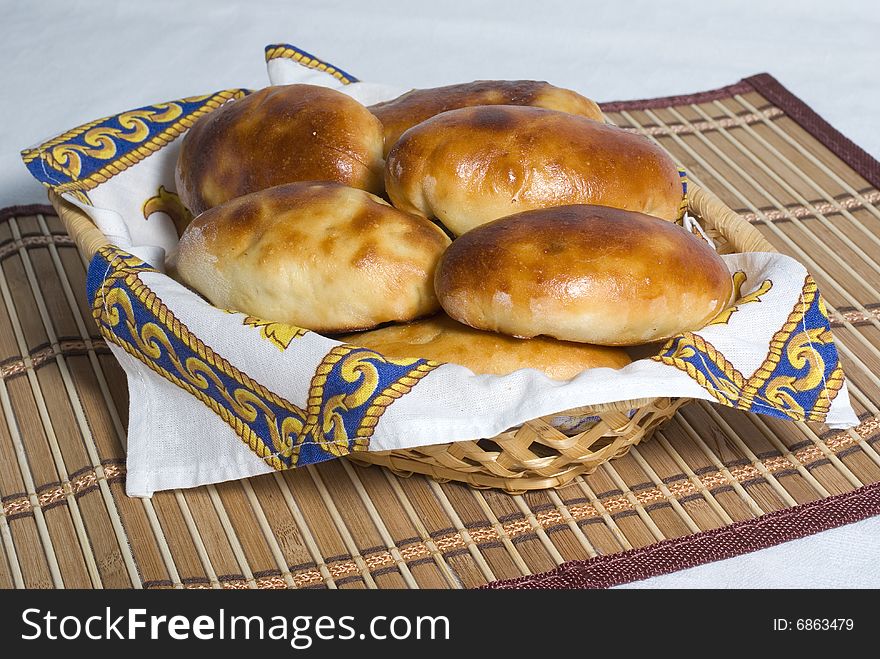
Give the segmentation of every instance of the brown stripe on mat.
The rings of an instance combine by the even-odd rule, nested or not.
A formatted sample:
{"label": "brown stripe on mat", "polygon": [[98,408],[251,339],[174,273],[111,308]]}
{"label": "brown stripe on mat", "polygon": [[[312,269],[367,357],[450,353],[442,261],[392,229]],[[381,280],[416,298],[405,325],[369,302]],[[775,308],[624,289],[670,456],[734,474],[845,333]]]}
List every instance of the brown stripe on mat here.
{"label": "brown stripe on mat", "polygon": [[875,483],[850,492],[774,512],[752,520],[736,523],[726,527],[665,541],[643,548],[563,565],[548,573],[488,584],[483,588],[496,589],[582,589],[607,588],[644,579],[767,548],[788,541],[855,522],[880,513],[880,483]]}
{"label": "brown stripe on mat", "polygon": [[686,405],[654,437],[618,459],[559,489],[515,495],[426,480],[336,461],[309,468],[189,490],[158,493],[149,501],[124,496],[124,446],[128,404],[124,374],[97,335],[84,297],[85,267],[51,207],[39,204],[0,211],[0,457],[0,587],[293,588],[460,588],[548,573],[559,566],[602,556],[605,560],[677,538],[683,541],[810,504],[819,518],[829,511],[817,504],[880,481],[880,267],[870,255],[880,250],[880,192],[834,150],[793,121],[791,99],[764,96],[747,80],[726,88],[689,96],[602,105],[612,121],[658,142],[688,169],[689,175],[746,215],[778,249],[801,260],[815,276],[828,303],[860,426],[844,432],[737,412],[701,401]]}
{"label": "brown stripe on mat", "polygon": [[16,205],[7,207],[0,209],[0,222],[5,221],[12,217],[20,217],[31,216],[40,214],[45,215],[55,215],[55,210],[51,205],[45,204]]}
{"label": "brown stripe on mat", "polygon": [[754,87],[745,79],[731,85],[712,90],[696,93],[649,99],[603,102],[598,104],[604,112],[618,112],[622,110],[632,110],[653,109],[684,105],[695,103],[703,103],[719,99],[728,98],[736,94],[752,92]]}

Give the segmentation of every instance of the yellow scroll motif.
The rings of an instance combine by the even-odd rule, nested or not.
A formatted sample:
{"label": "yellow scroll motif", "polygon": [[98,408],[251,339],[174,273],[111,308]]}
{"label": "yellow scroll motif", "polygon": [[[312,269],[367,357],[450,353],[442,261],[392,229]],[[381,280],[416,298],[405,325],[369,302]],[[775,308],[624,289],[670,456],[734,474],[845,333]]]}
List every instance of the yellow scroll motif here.
{"label": "yellow scroll motif", "polygon": [[173,223],[177,232],[178,237],[182,236],[184,231],[193,219],[192,215],[182,202],[176,193],[168,191],[165,187],[160,185],[156,195],[147,199],[142,206],[143,217],[148,220],[151,215],[157,212],[164,213],[169,216]]}
{"label": "yellow scroll motif", "polygon": [[[787,413],[790,418],[802,421],[823,421],[834,399],[843,386],[844,378],[842,366],[838,363],[823,382],[826,365],[822,357],[811,345],[823,345],[833,343],[833,337],[827,323],[828,317],[824,301],[820,296],[817,302],[820,313],[825,319],[824,327],[805,328],[804,317],[813,302],[819,295],[815,281],[808,274],[805,279],[801,300],[795,306],[782,328],[771,339],[767,358],[744,385],[738,409],[749,409],[756,401],[769,406],[783,404],[788,406]],[[809,413],[792,398],[791,392],[811,391],[810,386],[816,388],[821,381],[823,385],[822,394],[815,401]],[[800,378],[784,375],[773,376],[783,359],[783,353],[792,367],[798,369],[810,366],[809,371]],[[766,381],[764,396],[758,396],[759,391]]]}
{"label": "yellow scroll motif", "polygon": [[[23,161],[28,165],[38,158],[43,161],[42,174],[36,177],[58,193],[91,190],[161,149],[182,134],[200,117],[214,110],[230,100],[245,97],[247,90],[233,89],[221,91],[211,95],[196,96],[129,111],[121,114],[96,120],[70,130],[36,147],[22,151]],[[45,166],[64,175],[68,181],[57,181],[47,170]],[[187,109],[190,104],[199,104],[195,109]]]}
{"label": "yellow scroll motif", "polygon": [[[307,434],[317,427],[325,440],[324,449],[337,457],[349,454],[349,440],[351,430],[346,430],[341,414],[365,404],[376,397],[380,377],[375,362],[408,366],[416,364],[420,359],[391,359],[374,352],[362,350],[352,351],[352,346],[340,346],[327,357],[322,365],[330,366],[336,361],[333,356],[338,356],[342,361],[338,371],[341,378],[346,382],[358,385],[354,391],[329,397],[320,407],[310,405],[305,431]],[[319,366],[318,375],[313,383],[313,396],[317,385],[322,391],[324,383],[320,376],[322,370]],[[400,386],[408,391],[411,385],[407,382],[401,382]],[[421,379],[420,374],[414,379]],[[409,377],[403,380],[413,379]]]}
{"label": "yellow scroll motif", "polygon": [[772,288],[773,284],[771,280],[764,280],[757,289],[742,297],[742,287],[748,276],[742,271],[738,271],[733,274],[733,282],[734,290],[732,295],[732,299],[736,303],[728,307],[712,320],[707,326],[722,324],[728,324],[731,317],[743,305],[754,302],[761,302],[760,298]]}
{"label": "yellow scroll motif", "polygon": [[150,136],[150,128],[147,122],[158,123],[167,123],[181,116],[184,110],[179,104],[172,102],[157,105],[152,108],[127,112],[119,115],[118,122],[121,128],[113,126],[98,126],[88,130],[83,137],[84,144],[68,143],[55,146],[48,151],[47,162],[57,169],[64,172],[74,179],[79,177],[82,169],[81,155],[102,160],[108,160],[116,156],[117,150],[115,139],[120,139],[137,144],[145,141]]}
{"label": "yellow scroll motif", "polygon": [[304,336],[308,330],[292,325],[283,323],[264,320],[253,316],[246,316],[243,321],[243,325],[260,329],[260,334],[263,338],[268,340],[282,351],[289,347],[290,343],[294,340]]}
{"label": "yellow scroll motif", "polygon": [[[248,445],[255,453],[275,469],[285,468],[279,457],[288,457],[295,452],[294,441],[300,436],[306,412],[286,401],[275,396],[240,373],[199,342],[194,343],[199,357],[180,358],[165,328],[153,322],[137,325],[132,301],[127,291],[115,286],[95,298],[102,321],[101,332],[105,338],[119,346],[164,377],[194,395],[216,412]],[[254,421],[263,417],[269,436],[267,440],[260,439],[246,423]],[[145,291],[151,306],[161,305],[157,298],[133,276],[129,274],[127,284],[138,284],[135,296],[141,290]],[[121,339],[108,328],[124,323],[134,341],[133,345]],[[218,376],[218,368],[238,381],[240,386],[229,389]],[[285,413],[282,419],[265,404],[266,398],[279,405]],[[164,354],[173,366],[171,370],[163,368],[158,360]],[[213,400],[208,390],[216,391],[221,400]],[[172,329],[178,339],[190,339],[182,336]],[[173,321],[173,317],[169,312],[168,317]]]}
{"label": "yellow scroll motif", "polygon": [[786,357],[793,368],[800,370],[809,366],[806,374],[799,378],[788,375],[781,375],[774,377],[767,383],[764,397],[769,403],[783,406],[793,411],[798,418],[806,418],[803,408],[792,396],[790,392],[803,392],[810,391],[821,385],[825,371],[825,363],[819,352],[813,349],[813,344],[828,344],[834,340],[830,329],[819,327],[808,329],[793,336],[786,350]]}
{"label": "yellow scroll motif", "polygon": [[[269,416],[274,415],[259,398],[246,389],[235,389],[231,394],[213,369],[200,358],[190,357],[183,362],[179,357],[164,328],[155,323],[144,323],[139,328],[136,324],[132,303],[126,292],[120,288],[113,288],[106,294],[108,321],[112,326],[123,320],[128,326],[129,331],[141,353],[153,360],[158,360],[164,353],[173,365],[177,375],[199,390],[206,390],[210,383],[214,384],[220,395],[237,415],[249,421],[254,421],[259,413]],[[118,314],[118,308],[123,308],[126,318],[120,318]]]}
{"label": "yellow scroll motif", "polygon": [[[795,304],[786,321],[770,340],[767,356],[752,375],[746,378],[716,349],[698,334],[686,333],[673,337],[653,360],[672,366],[687,373],[720,402],[742,410],[770,413],[800,421],[823,421],[831,406],[833,400],[844,384],[844,375],[835,351],[823,349],[834,344],[826,310],[814,282],[808,274],[805,279],[800,300]],[[823,319],[816,319],[812,313],[814,300]],[[757,291],[739,301],[755,301],[759,296]],[[772,284],[768,279],[759,289],[769,290]],[[746,277],[742,275],[734,280],[740,286]]]}

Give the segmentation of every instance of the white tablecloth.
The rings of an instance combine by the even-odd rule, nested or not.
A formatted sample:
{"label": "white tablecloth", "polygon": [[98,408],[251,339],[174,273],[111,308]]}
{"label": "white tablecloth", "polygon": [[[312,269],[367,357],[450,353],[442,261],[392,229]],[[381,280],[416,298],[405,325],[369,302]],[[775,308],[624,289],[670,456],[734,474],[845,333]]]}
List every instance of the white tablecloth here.
{"label": "white tablecloth", "polygon": [[[725,85],[757,72],[768,71],[840,130],[876,157],[880,157],[880,134],[875,127],[880,98],[876,75],[880,54],[880,5],[856,1],[682,2],[573,3],[568,0],[544,0],[532,3],[463,0],[423,3],[402,0],[368,3],[326,0],[316,5],[279,0],[255,2],[151,0],[147,3],[104,3],[68,0],[15,3],[5,0],[0,7],[0,107],[0,206],[46,201],[44,192],[19,162],[18,149],[98,116],[150,103],[231,87],[259,87],[266,83],[263,46],[287,41],[330,61],[362,79],[404,86],[429,86],[482,78],[539,78],[581,91],[597,100],[618,100],[694,92]],[[745,587],[880,586],[880,519],[876,518],[760,552],[640,582],[637,586]]]}

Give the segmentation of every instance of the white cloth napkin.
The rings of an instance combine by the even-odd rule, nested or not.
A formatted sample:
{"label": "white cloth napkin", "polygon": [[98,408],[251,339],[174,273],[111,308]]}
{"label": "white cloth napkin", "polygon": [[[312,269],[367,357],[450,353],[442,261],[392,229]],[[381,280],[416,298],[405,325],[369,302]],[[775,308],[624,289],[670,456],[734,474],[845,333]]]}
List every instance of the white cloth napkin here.
{"label": "white cloth napkin", "polygon": [[[86,124],[21,154],[34,177],[84,209],[118,248],[106,248],[94,257],[89,270],[88,293],[96,319],[113,352],[127,373],[130,392],[127,493],[146,497],[157,491],[236,479],[325,460],[359,450],[386,450],[493,436],[530,419],[586,405],[657,396],[700,398],[763,414],[799,420],[824,421],[834,429],[856,425],[824,306],[804,266],[783,255],[762,252],[724,256],[740,288],[740,300],[709,327],[672,338],[655,358],[638,360],[622,370],[591,369],[567,382],[552,381],[536,370],[524,369],[506,376],[476,375],[464,367],[421,360],[393,360],[297,328],[215,308],[162,273],[163,255],[177,243],[174,219],[178,209],[173,173],[182,134],[197,117],[245,94],[244,89],[152,105]],[[266,47],[271,84],[304,82],[336,88],[367,104],[396,96],[401,90],[357,81],[353,76],[289,45]]]}

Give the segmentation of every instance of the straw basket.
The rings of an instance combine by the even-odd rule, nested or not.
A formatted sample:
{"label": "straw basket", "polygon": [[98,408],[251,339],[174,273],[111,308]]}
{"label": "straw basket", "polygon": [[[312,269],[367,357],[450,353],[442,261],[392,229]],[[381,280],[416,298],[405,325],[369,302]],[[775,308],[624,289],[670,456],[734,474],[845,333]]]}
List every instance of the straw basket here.
{"label": "straw basket", "polygon": [[[463,441],[382,452],[358,452],[351,457],[359,463],[382,465],[401,475],[420,473],[441,481],[461,481],[480,488],[492,487],[501,488],[511,493],[562,486],[577,475],[592,472],[602,463],[625,454],[630,447],[649,437],[659,425],[670,418],[687,399],[653,398],[622,401],[609,404],[581,407],[532,420],[490,439]],[[714,194],[691,184],[688,193],[688,208],[716,243],[719,253],[774,250],[755,228],[723,204]],[[81,253],[90,260],[98,249],[111,243],[84,212],[50,192],[50,200]]]}

